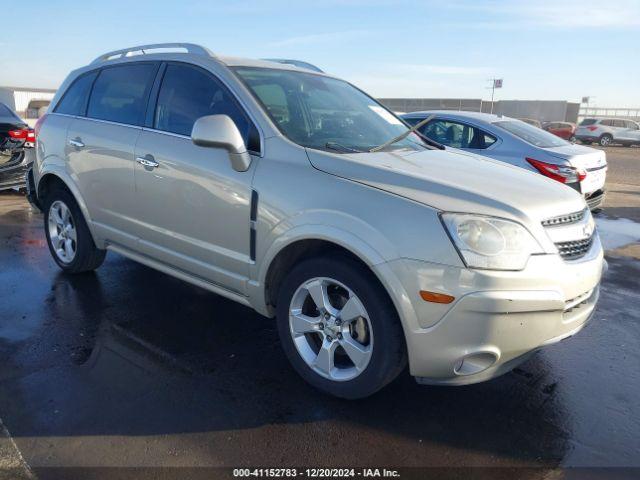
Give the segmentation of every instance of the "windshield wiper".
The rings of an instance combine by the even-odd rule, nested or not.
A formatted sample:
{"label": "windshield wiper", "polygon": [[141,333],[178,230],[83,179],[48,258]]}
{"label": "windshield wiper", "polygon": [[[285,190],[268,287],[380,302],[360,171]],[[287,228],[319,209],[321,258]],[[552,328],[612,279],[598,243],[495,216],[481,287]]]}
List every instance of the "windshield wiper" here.
{"label": "windshield wiper", "polygon": [[[412,133],[419,129],[421,127],[426,124],[434,118],[435,118],[435,115],[431,115],[426,118],[415,125],[400,135],[382,144],[369,150],[371,153],[380,151],[389,146],[402,140]],[[431,142],[425,142],[435,147],[440,148],[440,144],[435,142],[434,141],[432,145]],[[421,138],[425,139],[424,135],[420,135]]]}
{"label": "windshield wiper", "polygon": [[324,147],[332,150],[350,153],[362,153],[362,151],[345,146],[336,142],[327,142]]}

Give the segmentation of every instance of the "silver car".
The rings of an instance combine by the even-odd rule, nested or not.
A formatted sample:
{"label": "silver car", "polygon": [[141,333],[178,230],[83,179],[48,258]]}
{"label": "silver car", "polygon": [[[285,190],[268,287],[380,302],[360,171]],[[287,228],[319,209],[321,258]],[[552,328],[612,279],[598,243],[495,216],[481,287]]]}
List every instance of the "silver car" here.
{"label": "silver car", "polygon": [[519,120],[507,117],[483,113],[456,111],[424,111],[408,113],[401,116],[405,121],[414,125],[432,115],[432,120],[418,130],[421,134],[445,146],[478,154],[538,173],[571,187],[582,194],[593,211],[600,208],[604,200],[607,165],[605,152],[590,148],[572,144],[550,133]]}
{"label": "silver car", "polygon": [[[410,373],[421,383],[455,385],[484,381],[511,370],[541,348],[580,332],[594,313],[604,264],[602,247],[592,217],[581,194],[558,183],[490,159],[430,146],[380,103],[346,82],[328,75],[273,62],[217,56],[205,48],[185,43],[140,46],[105,54],[69,75],[37,127],[37,159],[30,175],[30,198],[44,210],[44,234],[55,263],[69,275],[99,268],[107,253],[119,254],[247,306],[276,321],[284,352],[300,375],[318,389],[343,398],[368,396],[393,380],[408,364]],[[221,328],[235,320],[212,311],[211,318]],[[246,348],[265,339],[247,330]]]}
{"label": "silver car", "polygon": [[635,121],[624,119],[600,118],[584,118],[578,127],[575,134],[576,138],[585,144],[599,143],[602,146],[607,146],[614,143],[625,146],[640,145],[640,125]]}

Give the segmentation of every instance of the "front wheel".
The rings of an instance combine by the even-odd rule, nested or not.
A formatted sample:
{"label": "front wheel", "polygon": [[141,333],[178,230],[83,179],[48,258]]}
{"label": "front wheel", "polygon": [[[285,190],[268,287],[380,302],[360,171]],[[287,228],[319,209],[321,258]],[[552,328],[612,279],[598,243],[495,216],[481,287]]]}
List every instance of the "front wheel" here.
{"label": "front wheel", "polygon": [[396,310],[387,294],[369,270],[348,258],[319,258],[304,261],[296,266],[288,275],[280,288],[277,305],[277,318],[279,335],[285,352],[296,371],[308,382],[322,391],[338,397],[353,399],[369,396],[396,378],[406,365],[406,350],[402,328]]}
{"label": "front wheel", "polygon": [[59,267],[66,272],[73,273],[79,273],[93,270],[97,268],[103,263],[106,252],[96,247],[83,215],[73,196],[66,189],[55,189],[47,196],[44,214],[44,221],[45,233],[50,252]]}

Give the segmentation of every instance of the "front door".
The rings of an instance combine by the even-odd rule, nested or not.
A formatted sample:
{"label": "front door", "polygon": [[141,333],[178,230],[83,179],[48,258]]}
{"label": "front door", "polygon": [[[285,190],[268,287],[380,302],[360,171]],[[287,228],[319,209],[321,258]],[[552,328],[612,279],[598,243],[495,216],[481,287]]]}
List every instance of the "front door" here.
{"label": "front door", "polygon": [[247,142],[255,127],[225,87],[210,73],[197,67],[178,63],[170,63],[166,67],[158,93],[152,128],[144,128],[136,145],[135,181],[138,228],[141,250],[181,270],[238,293],[244,294],[250,266],[250,209],[252,176],[255,170],[256,156],[247,172],[238,172],[232,169],[228,154],[224,149],[198,147],[191,142],[190,135],[195,120],[205,115],[226,114],[232,118]]}

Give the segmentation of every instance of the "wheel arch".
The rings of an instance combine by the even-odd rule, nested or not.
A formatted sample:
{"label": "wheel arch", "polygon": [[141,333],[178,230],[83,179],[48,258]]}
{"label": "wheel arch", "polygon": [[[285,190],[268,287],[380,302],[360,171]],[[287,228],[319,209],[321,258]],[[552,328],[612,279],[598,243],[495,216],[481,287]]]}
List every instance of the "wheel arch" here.
{"label": "wheel arch", "polygon": [[44,171],[39,177],[36,187],[38,201],[42,206],[44,211],[45,205],[44,200],[50,191],[56,188],[62,188],[66,190],[71,194],[78,205],[83,215],[92,237],[95,243],[97,244],[90,217],[88,210],[77,187],[66,174],[55,170]]}
{"label": "wheel arch", "polygon": [[379,251],[357,236],[341,229],[325,226],[319,231],[311,225],[296,227],[285,236],[286,240],[282,237],[269,248],[263,257],[256,282],[252,282],[250,296],[254,299],[252,303],[258,312],[270,317],[274,317],[277,292],[288,271],[296,264],[305,259],[328,254],[341,255],[348,258],[364,267],[384,290],[394,305],[404,325],[404,308],[399,304],[397,299],[398,287],[397,279],[391,279],[381,275],[378,267],[388,261]]}

